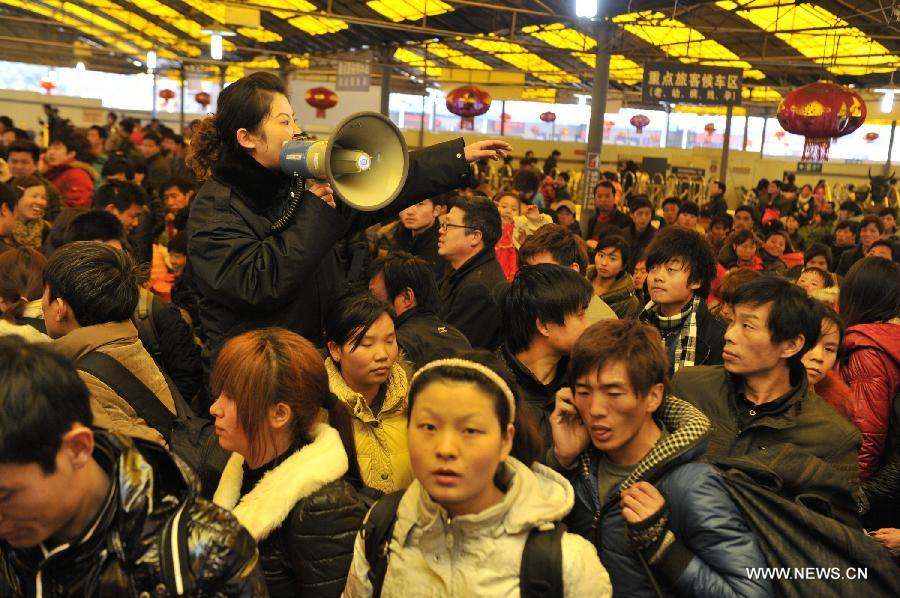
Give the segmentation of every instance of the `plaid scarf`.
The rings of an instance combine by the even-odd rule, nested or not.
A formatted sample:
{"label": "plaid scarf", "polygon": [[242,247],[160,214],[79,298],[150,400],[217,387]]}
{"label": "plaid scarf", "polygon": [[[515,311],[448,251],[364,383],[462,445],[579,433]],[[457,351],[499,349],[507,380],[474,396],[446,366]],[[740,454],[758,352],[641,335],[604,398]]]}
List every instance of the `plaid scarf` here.
{"label": "plaid scarf", "polygon": [[701,299],[699,296],[695,296],[679,313],[673,316],[662,316],[659,312],[659,307],[652,301],[648,302],[640,316],[640,321],[650,324],[659,329],[663,336],[663,346],[667,345],[664,338],[670,333],[680,330],[675,351],[675,360],[673,365],[673,373],[684,367],[695,366],[697,337],[697,313]]}

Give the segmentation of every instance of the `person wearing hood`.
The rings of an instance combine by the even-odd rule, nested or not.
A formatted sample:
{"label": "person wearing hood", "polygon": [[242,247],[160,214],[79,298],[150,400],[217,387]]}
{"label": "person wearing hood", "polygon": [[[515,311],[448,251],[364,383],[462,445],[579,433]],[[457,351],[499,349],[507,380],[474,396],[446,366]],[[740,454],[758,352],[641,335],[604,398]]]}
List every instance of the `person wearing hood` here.
{"label": "person wearing hood", "polygon": [[[839,311],[847,326],[843,347],[845,352],[840,369],[842,377],[850,388],[853,408],[853,420],[862,433],[862,444],[858,461],[860,478],[864,483],[879,471],[897,450],[900,441],[892,415],[900,388],[900,266],[881,257],[865,257],[851,267],[840,288]],[[900,522],[894,510],[894,528]]]}
{"label": "person wearing hood", "polygon": [[710,427],[709,418],[691,405],[667,393],[669,363],[657,330],[644,323],[606,320],[590,327],[575,344],[570,361],[570,388],[559,392],[551,422],[554,443],[552,465],[567,475],[575,487],[576,503],[567,520],[569,528],[594,542],[618,596],[768,597],[773,593],[769,581],[749,578],[746,570],[767,565],[756,538],[730,495],[720,474],[710,465],[700,461]]}
{"label": "person wearing hood", "polygon": [[354,539],[371,501],[364,494],[356,460],[351,415],[345,403],[339,401],[329,392],[328,378],[320,355],[307,339],[284,329],[273,328],[250,331],[229,340],[223,348],[213,370],[212,385],[215,402],[210,409],[221,447],[232,452],[214,496],[214,503],[231,511],[258,543],[261,565],[270,597],[338,597],[342,591],[352,555]]}
{"label": "person wearing hood", "polygon": [[626,267],[630,258],[630,247],[625,238],[617,235],[608,235],[600,240],[597,244],[594,259],[594,269],[588,276],[592,283],[594,294],[604,301],[616,314],[619,319],[636,319],[642,308],[636,295],[633,280]]}
{"label": "person wearing hood", "polygon": [[284,81],[272,73],[256,72],[229,85],[218,98],[217,113],[202,119],[192,139],[188,161],[200,179],[206,179],[193,200],[187,228],[190,264],[200,297],[200,315],[208,340],[205,365],[208,370],[224,341],[247,330],[272,326],[288,328],[321,346],[324,315],[334,300],[343,290],[345,279],[335,248],[339,242],[415,203],[453,189],[471,184],[470,163],[481,158],[501,159],[511,147],[503,141],[487,140],[465,145],[461,138],[409,153],[408,179],[397,198],[384,209],[367,213],[346,205],[326,183],[309,180],[301,198],[292,198],[292,178],[281,171],[279,160],[282,146],[301,132],[295,121]]}
{"label": "person wearing hood", "polygon": [[[528,596],[521,578],[533,569],[557,567],[563,587],[552,587],[549,592],[567,597],[607,597],[612,593],[608,576],[591,544],[577,535],[563,532],[559,523],[573,507],[573,489],[562,476],[544,466],[513,458],[515,437],[520,431],[521,411],[509,384],[495,370],[466,357],[438,360],[423,367],[414,376],[409,395],[408,437],[415,480],[404,493],[389,498],[399,499],[390,532],[379,552],[383,556],[369,561],[365,531],[358,538],[344,596],[348,598],[417,594],[435,596]],[[557,530],[552,540],[558,543],[561,563],[533,562],[523,570],[523,559],[533,531],[550,528]],[[368,517],[372,518],[383,504],[379,502]],[[549,560],[552,550],[539,555]]]}
{"label": "person wearing hood", "polygon": [[405,430],[408,383],[407,373],[400,364],[394,312],[389,305],[366,292],[347,294],[337,299],[326,316],[325,333],[328,355],[325,361],[331,391],[348,406],[353,415],[353,428],[361,476],[365,485],[388,493],[407,487],[412,480]]}

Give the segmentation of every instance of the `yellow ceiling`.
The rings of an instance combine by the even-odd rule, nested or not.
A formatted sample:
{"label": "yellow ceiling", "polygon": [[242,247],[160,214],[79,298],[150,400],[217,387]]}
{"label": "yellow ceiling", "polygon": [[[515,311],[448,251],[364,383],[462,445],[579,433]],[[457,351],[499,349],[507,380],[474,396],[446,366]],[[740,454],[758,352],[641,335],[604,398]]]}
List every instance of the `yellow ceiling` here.
{"label": "yellow ceiling", "polygon": [[373,0],[365,3],[368,7],[389,19],[396,22],[407,20],[419,20],[426,16],[432,16],[454,11],[453,7],[439,0]]}
{"label": "yellow ceiling", "polygon": [[659,12],[647,10],[613,17],[613,21],[632,34],[655,46],[667,54],[686,63],[698,63],[708,65],[734,67],[744,69],[744,79],[764,79],[765,74],[739,58],[736,54],[715,40],[708,39],[700,32],[677,20],[669,18]]}
{"label": "yellow ceiling", "polygon": [[[872,73],[890,73],[900,69],[900,58],[891,54],[888,49],[824,8],[810,3],[797,3],[793,0],[723,0],[715,3],[722,9],[732,11],[742,18],[777,37],[808,58],[827,66],[829,71],[835,74],[860,76]],[[804,29],[813,29],[805,32],[795,32]]]}
{"label": "yellow ceiling", "polygon": [[467,55],[460,50],[452,49],[441,43],[434,42],[422,45],[426,50],[428,55],[433,55],[446,60],[461,68],[475,70],[492,70],[491,66],[473,57]]}
{"label": "yellow ceiling", "polygon": [[488,37],[465,39],[465,43],[477,49],[488,53],[495,57],[508,63],[548,83],[580,83],[580,78],[565,72],[558,67],[528,50],[519,44]]}
{"label": "yellow ceiling", "polygon": [[394,59],[424,71],[426,76],[436,78],[441,76],[442,70],[433,60],[427,60],[422,56],[412,51],[405,48],[398,48],[393,55]]}

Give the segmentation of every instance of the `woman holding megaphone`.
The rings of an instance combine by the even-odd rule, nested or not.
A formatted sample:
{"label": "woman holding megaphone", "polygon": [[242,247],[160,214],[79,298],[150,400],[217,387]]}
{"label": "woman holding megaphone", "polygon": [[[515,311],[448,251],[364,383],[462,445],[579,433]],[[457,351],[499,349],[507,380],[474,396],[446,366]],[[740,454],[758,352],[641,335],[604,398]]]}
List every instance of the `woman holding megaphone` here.
{"label": "woman holding megaphone", "polygon": [[422,200],[470,184],[469,164],[481,158],[502,159],[512,148],[504,141],[490,140],[465,145],[462,138],[410,152],[408,177],[396,199],[388,207],[370,213],[354,209],[336,197],[329,183],[310,181],[299,201],[291,201],[292,181],[278,166],[282,147],[300,133],[282,80],[273,74],[258,72],[236,81],[220,93],[217,113],[204,118],[192,139],[188,161],[199,177],[206,179],[192,203],[188,226],[189,265],[200,295],[200,317],[208,338],[207,371],[224,341],[247,330],[271,326],[288,328],[321,345],[323,314],[345,285],[334,247],[341,240]]}

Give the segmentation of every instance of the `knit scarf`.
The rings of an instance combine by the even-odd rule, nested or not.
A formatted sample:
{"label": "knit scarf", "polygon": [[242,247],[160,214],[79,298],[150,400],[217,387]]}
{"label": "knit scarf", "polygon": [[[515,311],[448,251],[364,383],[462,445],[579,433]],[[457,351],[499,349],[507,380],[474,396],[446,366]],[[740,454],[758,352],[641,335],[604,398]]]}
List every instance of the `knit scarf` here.
{"label": "knit scarf", "polygon": [[45,227],[45,221],[40,218],[25,222],[18,220],[16,221],[12,235],[15,242],[18,246],[25,246],[40,250],[43,243],[43,234]]}
{"label": "knit scarf", "polygon": [[659,329],[664,336],[663,343],[664,349],[666,332],[673,334],[676,330],[680,330],[675,352],[675,360],[673,364],[673,372],[677,372],[680,368],[694,366],[696,357],[697,331],[697,313],[701,299],[699,296],[695,296],[692,301],[685,305],[679,313],[672,316],[664,316],[660,314],[658,305],[652,301],[648,302],[640,316],[641,321],[652,325]]}

